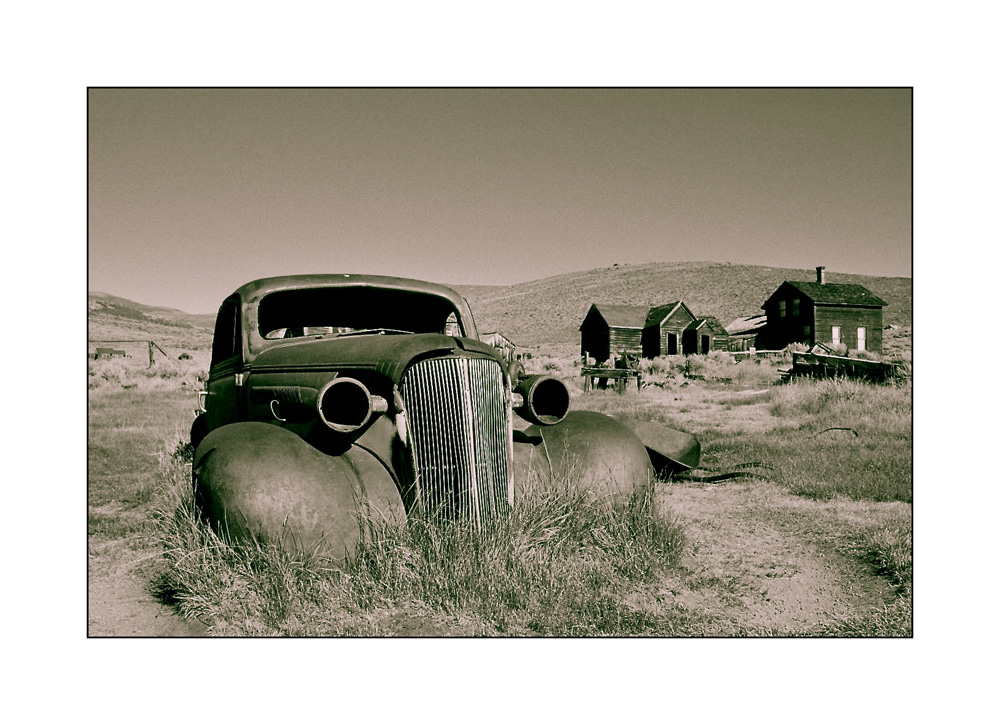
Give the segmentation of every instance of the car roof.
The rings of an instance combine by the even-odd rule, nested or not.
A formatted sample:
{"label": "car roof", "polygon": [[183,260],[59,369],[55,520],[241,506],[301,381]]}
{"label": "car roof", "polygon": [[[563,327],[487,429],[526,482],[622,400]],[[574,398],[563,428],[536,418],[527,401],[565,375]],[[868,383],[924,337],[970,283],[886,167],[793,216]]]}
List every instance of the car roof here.
{"label": "car roof", "polygon": [[464,298],[454,290],[443,285],[411,279],[390,276],[347,274],[309,274],[305,275],[291,275],[262,278],[243,285],[235,291],[245,303],[258,300],[268,293],[281,290],[333,287],[372,287],[431,294],[449,299],[455,306],[461,309],[467,306]]}

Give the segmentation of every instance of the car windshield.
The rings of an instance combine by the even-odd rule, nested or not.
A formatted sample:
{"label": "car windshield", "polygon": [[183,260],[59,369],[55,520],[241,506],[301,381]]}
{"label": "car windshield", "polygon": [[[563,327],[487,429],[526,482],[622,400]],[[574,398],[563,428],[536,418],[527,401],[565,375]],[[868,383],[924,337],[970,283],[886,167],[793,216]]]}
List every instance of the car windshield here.
{"label": "car windshield", "polygon": [[368,331],[394,333],[435,333],[460,334],[455,308],[448,299],[435,295],[411,291],[371,287],[330,287],[324,288],[288,290],[270,293],[261,300],[258,311],[258,322],[261,336],[268,340],[314,335],[332,335],[363,334]]}

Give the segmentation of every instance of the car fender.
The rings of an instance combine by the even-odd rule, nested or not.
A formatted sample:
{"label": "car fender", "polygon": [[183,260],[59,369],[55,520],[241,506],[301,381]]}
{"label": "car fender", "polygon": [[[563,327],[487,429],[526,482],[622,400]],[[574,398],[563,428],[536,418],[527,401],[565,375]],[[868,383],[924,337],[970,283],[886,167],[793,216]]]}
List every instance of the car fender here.
{"label": "car fender", "polygon": [[223,426],[207,434],[195,452],[193,464],[197,501],[204,516],[216,531],[238,541],[253,538],[277,541],[290,552],[311,552],[340,561],[351,555],[371,522],[401,522],[406,519],[399,491],[384,465],[371,453],[354,445],[336,457],[319,451],[292,432],[270,423],[243,422]]}
{"label": "car fender", "polygon": [[560,423],[548,426],[532,425],[514,436],[515,497],[519,497],[538,486],[544,489],[565,485],[577,486],[597,496],[620,503],[647,490],[656,474],[641,439],[627,426],[611,417],[591,411],[570,411]]}

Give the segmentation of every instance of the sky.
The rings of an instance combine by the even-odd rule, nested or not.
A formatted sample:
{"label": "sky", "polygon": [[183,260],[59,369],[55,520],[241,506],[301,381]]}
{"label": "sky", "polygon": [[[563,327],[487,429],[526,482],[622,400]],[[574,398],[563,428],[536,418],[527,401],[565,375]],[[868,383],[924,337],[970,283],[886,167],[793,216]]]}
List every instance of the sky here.
{"label": "sky", "polygon": [[885,276],[911,276],[911,91],[907,88],[452,89],[374,88],[317,89],[91,88],[88,92],[88,288],[141,302],[195,313],[214,312],[224,297],[251,279],[282,274],[326,272],[404,276],[450,284],[510,284],[593,268],[654,262],[714,261]]}

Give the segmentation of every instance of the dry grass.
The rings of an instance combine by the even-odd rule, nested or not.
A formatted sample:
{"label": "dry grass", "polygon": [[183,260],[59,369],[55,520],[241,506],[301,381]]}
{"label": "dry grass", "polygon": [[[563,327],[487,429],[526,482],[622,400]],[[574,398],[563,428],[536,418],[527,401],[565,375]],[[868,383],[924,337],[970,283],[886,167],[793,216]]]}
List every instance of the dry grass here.
{"label": "dry grass", "polygon": [[177,606],[184,614],[212,621],[215,632],[228,634],[313,636],[381,634],[400,611],[455,618],[480,635],[601,635],[670,634],[683,630],[692,618],[683,612],[648,611],[629,606],[630,595],[678,561],[684,537],[676,522],[657,513],[651,496],[639,496],[620,508],[599,503],[569,484],[522,497],[509,517],[480,532],[460,523],[431,523],[413,517],[402,527],[371,523],[373,534],[360,545],[355,558],[342,568],[331,568],[325,561],[303,554],[292,556],[273,543],[234,544],[218,538],[196,515],[188,493],[177,506],[156,514],[167,565],[156,581],[160,598]]}
{"label": "dry grass", "polygon": [[[649,387],[621,395],[605,390],[583,396],[575,348],[553,345],[528,360],[528,370],[564,376],[573,392],[573,407],[638,416],[697,434],[702,441],[704,466],[721,468],[754,459],[768,463],[767,477],[713,486],[691,483],[660,484],[655,519],[601,518],[581,505],[567,518],[570,500],[538,502],[492,539],[477,539],[457,529],[443,533],[412,526],[407,531],[387,532],[359,557],[357,569],[335,572],[322,563],[263,545],[250,549],[229,546],[194,518],[187,499],[189,472],[182,457],[172,454],[185,437],[202,375],[196,365],[148,367],[140,360],[90,362],[90,540],[92,572],[120,569],[120,558],[151,561],[153,536],[166,546],[154,578],[160,600],[212,623],[215,634],[488,635],[558,634],[908,636],[912,629],[912,546],[910,517],[911,389],[840,381],[801,381],[791,385],[777,385],[781,360],[735,363],[726,356],[644,361]],[[828,581],[830,562],[852,579],[858,599]],[[800,603],[799,591],[811,591],[823,605]],[[157,529],[149,521],[153,510],[161,511]],[[857,432],[825,431],[829,427],[848,427]]]}
{"label": "dry grass", "polygon": [[161,391],[184,388],[194,391],[202,389],[207,378],[206,372],[208,356],[206,352],[197,353],[189,360],[169,360],[159,356],[155,358],[152,367],[148,363],[148,358],[120,358],[96,360],[88,360],[88,389],[91,395],[124,389],[136,389],[146,391]]}

